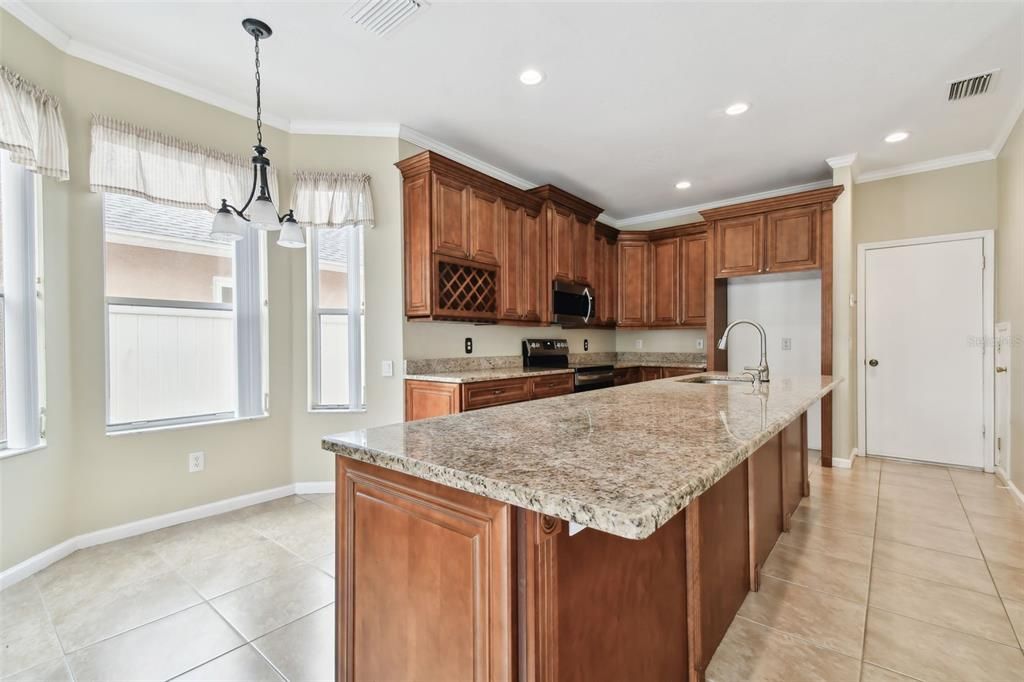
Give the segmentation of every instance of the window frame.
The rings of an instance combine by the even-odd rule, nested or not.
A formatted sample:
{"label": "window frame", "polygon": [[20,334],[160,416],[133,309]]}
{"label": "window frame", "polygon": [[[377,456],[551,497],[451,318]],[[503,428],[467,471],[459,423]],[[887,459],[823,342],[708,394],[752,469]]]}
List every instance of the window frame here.
{"label": "window frame", "polygon": [[[307,404],[308,412],[366,412],[367,406],[364,376],[365,360],[364,334],[366,313],[364,290],[365,286],[364,267],[362,261],[363,227],[352,226],[347,228],[321,228],[311,227],[307,229],[307,273],[308,326],[309,336],[308,351],[309,387]],[[348,359],[349,375],[349,396],[359,395],[359,405],[327,403],[321,402],[321,330],[320,321],[322,315],[346,316],[348,320],[349,355]],[[321,308],[319,304],[320,273],[319,254],[319,231],[341,229],[348,232],[348,254],[356,254],[355,259],[349,255],[347,262],[349,305],[344,308]],[[353,326],[351,312],[353,299],[361,300],[362,304],[356,316],[357,325]]]}
{"label": "window frame", "polygon": [[[16,382],[4,381],[4,402],[0,408],[5,411],[6,427],[5,440],[0,443],[0,459],[46,448],[46,405],[44,347],[44,275],[42,245],[42,184],[40,175],[12,161],[7,150],[0,150],[0,173],[16,172],[22,177],[17,181],[23,200],[13,209],[0,200],[0,205],[7,206],[4,213],[16,212],[19,218],[25,218],[24,233],[18,236],[31,251],[30,255],[20,257],[14,272],[22,271],[23,294],[32,299],[23,308],[32,328],[20,330],[4,321],[4,373],[12,366],[27,368],[28,372]],[[12,421],[9,407],[12,403],[28,407],[15,429],[14,446],[11,442]],[[0,296],[5,302],[1,314],[7,317],[12,289],[17,297],[19,286],[11,287],[0,281]],[[10,240],[4,239],[3,257],[9,258],[12,252]],[[11,225],[0,216],[0,231]],[[14,351],[10,339],[20,334],[22,343],[14,343]],[[12,269],[4,266],[2,278],[10,276]],[[11,357],[19,352],[24,354],[20,357]],[[7,187],[7,182],[0,182],[0,186]]]}
{"label": "window frame", "polygon": [[[243,380],[241,369],[241,342],[239,338],[238,301],[234,295],[231,303],[201,302],[196,301],[106,296],[107,274],[107,195],[119,193],[104,192],[101,201],[102,252],[104,293],[103,298],[104,334],[105,434],[109,436],[150,431],[157,431],[218,423],[259,419],[269,416],[268,307],[266,241],[265,232],[252,230],[247,238],[256,239],[258,245],[255,255],[260,314],[258,338],[260,373],[259,382]],[[146,308],[171,308],[185,310],[232,310],[236,370],[235,379],[235,408],[229,411],[115,423],[111,422],[110,306],[134,306]],[[232,243],[232,268],[231,283],[233,294],[239,290],[238,279],[240,275],[239,260],[245,252],[242,241]],[[243,391],[260,390],[258,401],[262,409],[251,414],[242,414]],[[146,199],[132,197],[152,204]]]}

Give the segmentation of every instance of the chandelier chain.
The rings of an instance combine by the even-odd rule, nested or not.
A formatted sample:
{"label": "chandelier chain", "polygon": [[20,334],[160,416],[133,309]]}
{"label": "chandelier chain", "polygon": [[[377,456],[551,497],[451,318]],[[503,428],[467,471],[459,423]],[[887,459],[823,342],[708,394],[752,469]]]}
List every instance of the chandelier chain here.
{"label": "chandelier chain", "polygon": [[260,63],[260,39],[258,35],[255,38],[255,71],[256,93],[256,113],[257,135],[258,145],[262,146],[262,131],[261,108],[261,86]]}

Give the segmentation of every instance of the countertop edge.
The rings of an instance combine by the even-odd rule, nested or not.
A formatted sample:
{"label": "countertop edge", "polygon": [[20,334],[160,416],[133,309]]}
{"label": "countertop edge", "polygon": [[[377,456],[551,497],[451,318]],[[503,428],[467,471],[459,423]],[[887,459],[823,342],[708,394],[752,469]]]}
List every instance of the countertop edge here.
{"label": "countertop edge", "polygon": [[675,492],[665,501],[632,514],[624,514],[615,510],[597,508],[569,497],[540,493],[508,482],[445,467],[415,459],[334,441],[325,436],[321,442],[323,449],[354,460],[378,466],[493,500],[510,504],[624,538],[638,540],[647,538],[683,510],[694,499],[709,489],[815,403],[843,382],[844,378],[836,378],[786,415],[769,424],[758,436],[723,456],[722,462],[705,479],[692,481]]}

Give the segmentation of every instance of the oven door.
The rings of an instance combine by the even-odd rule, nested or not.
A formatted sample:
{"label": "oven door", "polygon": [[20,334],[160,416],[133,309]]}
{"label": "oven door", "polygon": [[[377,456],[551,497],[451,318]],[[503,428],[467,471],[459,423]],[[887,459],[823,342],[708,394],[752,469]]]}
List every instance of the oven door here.
{"label": "oven door", "polygon": [[553,322],[564,327],[584,327],[592,324],[595,310],[595,302],[593,294],[588,286],[558,281],[554,281],[552,286],[553,296],[552,302]]}
{"label": "oven door", "polygon": [[586,370],[577,370],[575,374],[574,392],[579,392],[611,387],[614,386],[614,375],[613,370],[603,370],[594,371]]}

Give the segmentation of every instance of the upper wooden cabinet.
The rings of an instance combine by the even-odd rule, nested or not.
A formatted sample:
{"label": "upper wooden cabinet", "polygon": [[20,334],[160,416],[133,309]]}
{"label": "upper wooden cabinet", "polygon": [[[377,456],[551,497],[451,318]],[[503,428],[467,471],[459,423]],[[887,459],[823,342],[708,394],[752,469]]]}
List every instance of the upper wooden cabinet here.
{"label": "upper wooden cabinet", "polygon": [[570,212],[549,205],[545,211],[549,230],[548,251],[551,275],[552,279],[560,279],[570,281],[574,280],[574,262],[575,252],[574,248],[575,232],[575,220]]}
{"label": "upper wooden cabinet", "polygon": [[470,187],[469,193],[469,259],[477,262],[498,265],[499,229],[501,209],[499,200],[497,196],[486,191]]}
{"label": "upper wooden cabinet", "polygon": [[434,252],[461,258],[469,258],[469,188],[467,183],[435,174],[433,181],[433,232]]}
{"label": "upper wooden cabinet", "polygon": [[542,257],[543,249],[542,222],[537,214],[530,213],[522,207],[502,202],[502,220],[499,226],[500,306],[498,319],[516,322],[541,322],[544,308],[542,298],[542,283],[545,276]]}
{"label": "upper wooden cabinet", "polygon": [[614,327],[616,323],[616,314],[618,303],[618,266],[617,247],[613,237],[617,234],[613,229],[601,224],[596,224],[597,238],[594,243],[594,271],[593,275],[597,315],[597,325],[605,327]]}
{"label": "upper wooden cabinet", "polygon": [[596,286],[597,282],[594,276],[594,253],[596,249],[594,226],[594,220],[584,221],[576,219],[574,228],[573,249],[573,279],[578,282]]}
{"label": "upper wooden cabinet", "polygon": [[657,327],[667,326],[671,327],[680,325],[682,312],[680,304],[681,280],[680,237],[671,237],[651,242],[650,255],[651,260],[650,273],[650,303],[651,307],[650,326]]}
{"label": "upper wooden cabinet", "polygon": [[529,194],[543,201],[544,211],[548,226],[548,270],[550,275],[548,285],[550,293],[550,281],[557,279],[582,283],[594,286],[595,225],[597,216],[603,212],[601,208],[552,185],[546,185],[528,190]]}
{"label": "upper wooden cabinet", "polygon": [[649,322],[648,304],[649,286],[648,279],[650,243],[644,238],[631,240],[620,237],[618,244],[618,300],[617,327],[647,327]]}
{"label": "upper wooden cabinet", "polygon": [[706,233],[681,237],[682,283],[681,308],[681,326],[694,327],[702,327],[706,324],[707,260],[708,239]]}
{"label": "upper wooden cabinet", "polygon": [[712,225],[710,229],[714,236],[714,257],[715,277],[720,278],[767,273],[822,269],[822,216],[842,191],[842,187],[829,187],[816,190],[702,211],[702,216]]}

